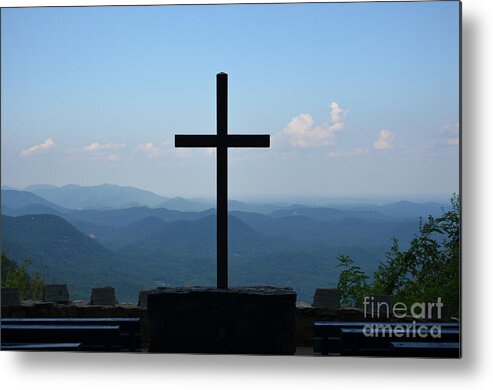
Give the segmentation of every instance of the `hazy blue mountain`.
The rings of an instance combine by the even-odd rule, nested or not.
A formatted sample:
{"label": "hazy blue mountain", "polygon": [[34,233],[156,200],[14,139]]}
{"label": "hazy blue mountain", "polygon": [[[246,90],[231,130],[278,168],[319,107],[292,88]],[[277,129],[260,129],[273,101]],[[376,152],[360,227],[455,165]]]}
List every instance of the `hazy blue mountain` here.
{"label": "hazy blue mountain", "polygon": [[329,245],[358,246],[387,245],[392,237],[398,238],[404,245],[410,242],[413,234],[418,230],[418,219],[384,220],[349,218],[344,218],[329,220],[323,220],[302,216],[291,216],[275,218],[259,214],[238,212],[232,212],[235,216],[246,223],[259,233],[268,237],[280,237],[288,239],[293,242],[322,243]]}
{"label": "hazy blue mountain", "polygon": [[11,209],[19,209],[23,207],[35,204],[45,206],[55,210],[59,209],[59,206],[47,200],[42,197],[35,194],[27,191],[11,190],[1,189],[1,200],[2,206],[6,206]]}
{"label": "hazy blue mountain", "polygon": [[67,218],[85,222],[95,225],[116,226],[125,226],[139,221],[148,217],[155,217],[167,222],[171,222],[181,220],[196,220],[215,213],[213,209],[197,212],[183,212],[161,208],[134,207],[114,210],[74,210],[67,214]]}
{"label": "hazy blue mountain", "polygon": [[[196,220],[215,213],[215,209],[210,209],[199,212],[182,212],[175,210],[170,210],[163,208],[134,207],[110,210],[99,210],[95,209],[81,210],[77,210],[59,207],[45,200],[46,205],[36,203],[24,205],[19,208],[13,208],[2,203],[3,214],[10,216],[18,216],[32,214],[50,214],[57,215],[65,219],[82,231],[86,233],[93,233],[100,232],[102,228],[121,227],[135,223],[147,218],[157,218],[163,221],[170,222],[181,220]],[[34,201],[39,201],[41,198],[36,195],[32,194]]]}
{"label": "hazy blue mountain", "polygon": [[2,204],[1,205],[1,212],[3,215],[7,215],[12,216],[13,214],[15,209],[13,209],[6,205]]}
{"label": "hazy blue mountain", "polygon": [[1,185],[1,189],[4,190],[17,190],[19,189],[8,185]]}
{"label": "hazy blue mountain", "polygon": [[332,208],[318,208],[305,207],[301,208],[288,208],[276,210],[270,213],[269,215],[275,218],[293,216],[303,216],[319,220],[335,220],[345,218],[347,218],[347,214],[345,212]]}
{"label": "hazy blue mountain", "polygon": [[260,227],[264,224],[272,223],[273,218],[267,215],[258,213],[239,211],[230,211],[229,214],[236,217],[244,222],[250,226],[255,230],[259,231],[263,229]]}
{"label": "hazy blue mountain", "polygon": [[8,209],[4,209],[5,205],[2,205],[2,214],[15,217],[24,215],[37,214],[49,214],[53,215],[64,216],[63,210],[62,208],[58,209],[53,208],[45,205],[37,204],[29,204],[20,208],[12,209],[13,208]]}
{"label": "hazy blue mountain", "polygon": [[296,209],[309,208],[310,206],[305,205],[296,203],[295,204],[291,204],[283,207],[279,207],[280,210],[280,208],[285,209]]}
{"label": "hazy blue mountain", "polygon": [[240,211],[257,213],[266,214],[274,211],[275,210],[283,208],[283,206],[276,205],[269,203],[257,203],[259,202],[251,203],[247,203],[235,200],[230,200],[228,203],[229,211]]}
{"label": "hazy blue mountain", "polygon": [[37,190],[55,189],[58,188],[56,185],[46,184],[34,184],[24,188],[27,190],[33,192]]}
{"label": "hazy blue mountain", "polygon": [[450,205],[431,202],[424,202],[422,203],[406,201],[397,202],[381,205],[370,205],[358,207],[345,206],[347,209],[359,212],[362,211],[369,211],[378,213],[391,218],[417,218],[421,217],[425,218],[429,215],[438,216],[443,214],[443,209],[447,210],[450,209]]}
{"label": "hazy blue mountain", "polygon": [[114,209],[138,205],[143,206],[153,207],[168,199],[152,192],[143,190],[133,187],[106,184],[94,186],[82,186],[70,184],[61,187],[41,185],[28,186],[26,190],[30,191],[46,199],[63,207],[74,209]]}
{"label": "hazy blue mountain", "polygon": [[289,207],[278,209],[268,214],[270,216],[275,218],[293,216],[303,216],[322,221],[338,220],[348,218],[352,218],[376,220],[385,220],[390,219],[388,215],[373,210],[359,209],[342,209],[323,207],[307,207],[309,206],[297,207],[300,205],[294,205]]}
{"label": "hazy blue mountain", "polygon": [[[156,206],[179,211],[202,211],[216,207],[216,201],[211,201],[196,199],[187,199],[180,197],[175,197],[165,201]],[[265,203],[247,203],[235,200],[228,200],[228,207],[230,211],[241,211],[261,213],[269,213],[282,207],[281,206]]]}
{"label": "hazy blue mountain", "polygon": [[[166,225],[146,236],[136,244],[139,249],[149,254],[166,253],[173,253],[180,257],[199,254],[204,255],[214,255],[216,244],[216,219],[214,215],[211,215],[195,221],[177,221]],[[261,239],[261,235],[237,218],[230,216],[228,224],[229,234],[229,244],[233,250],[244,245],[255,245],[256,242]]]}
{"label": "hazy blue mountain", "polygon": [[[109,250],[95,240],[82,233],[62,218],[52,215],[27,215],[19,217],[2,216],[2,248],[10,257],[19,261],[27,257],[32,261],[30,268],[41,273],[47,283],[67,283],[72,297],[88,299],[92,287],[104,286],[110,284],[116,288],[121,299],[135,301],[138,290],[153,284],[139,268],[128,259]],[[136,273],[140,274],[139,278],[134,278]]]}
{"label": "hazy blue mountain", "polygon": [[[264,284],[293,286],[303,300],[311,300],[315,288],[321,286],[334,286],[337,282],[337,256],[342,253],[354,256],[364,269],[375,270],[376,259],[382,260],[390,242],[383,240],[379,242],[365,243],[352,242],[348,247],[341,243],[331,244],[315,241],[307,236],[305,242],[282,237],[266,237],[235,216],[229,216],[229,256],[231,281],[232,285]],[[146,269],[155,269],[155,279],[171,285],[202,284],[214,285],[215,281],[215,218],[210,216],[196,221],[177,221],[158,228],[150,234],[144,234],[137,239],[128,238],[127,245],[114,249],[123,254],[145,257]],[[261,219],[271,219],[275,223],[283,223],[282,218],[274,219],[257,214],[249,215]],[[156,264],[165,264],[172,269],[174,273],[166,273]],[[125,242],[124,236],[119,239],[121,243]],[[120,229],[120,233],[128,233]]]}
{"label": "hazy blue mountain", "polygon": [[137,222],[122,226],[97,226],[93,225],[88,227],[84,227],[81,230],[85,231],[104,245],[111,249],[119,249],[133,245],[140,242],[149,235],[157,231],[163,230],[169,223],[162,220],[161,218],[152,216],[141,219]]}
{"label": "hazy blue mountain", "polygon": [[181,197],[175,197],[164,201],[155,206],[159,208],[164,208],[172,210],[183,211],[192,211],[197,212],[206,210],[215,206],[214,202],[209,202],[205,201],[197,200],[186,199]]}

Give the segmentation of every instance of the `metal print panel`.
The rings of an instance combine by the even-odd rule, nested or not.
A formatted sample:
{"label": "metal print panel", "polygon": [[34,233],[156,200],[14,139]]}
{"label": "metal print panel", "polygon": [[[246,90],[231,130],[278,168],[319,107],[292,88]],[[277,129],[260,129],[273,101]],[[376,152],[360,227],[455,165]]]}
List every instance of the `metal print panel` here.
{"label": "metal print panel", "polygon": [[329,357],[360,356],[455,358],[461,357],[460,256],[461,209],[460,192],[460,69],[461,3],[456,1],[396,2],[5,8],[1,10],[2,73],[1,78],[2,350],[158,353],[261,354]]}

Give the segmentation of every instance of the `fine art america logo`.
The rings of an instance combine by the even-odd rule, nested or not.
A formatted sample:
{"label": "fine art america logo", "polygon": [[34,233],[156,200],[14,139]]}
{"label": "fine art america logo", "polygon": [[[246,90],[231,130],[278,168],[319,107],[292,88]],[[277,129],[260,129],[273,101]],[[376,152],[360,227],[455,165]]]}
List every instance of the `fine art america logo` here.
{"label": "fine art america logo", "polygon": [[369,337],[386,336],[390,337],[423,338],[431,337],[434,338],[441,338],[441,326],[437,323],[416,322],[416,320],[424,321],[435,319],[439,322],[442,318],[443,303],[439,296],[436,302],[416,302],[409,306],[402,302],[391,303],[383,301],[378,301],[372,296],[370,297],[366,296],[363,301],[364,313],[364,318],[385,318],[389,319],[392,317],[400,319],[411,316],[414,321],[403,323],[368,323],[364,326],[363,331],[364,336]]}

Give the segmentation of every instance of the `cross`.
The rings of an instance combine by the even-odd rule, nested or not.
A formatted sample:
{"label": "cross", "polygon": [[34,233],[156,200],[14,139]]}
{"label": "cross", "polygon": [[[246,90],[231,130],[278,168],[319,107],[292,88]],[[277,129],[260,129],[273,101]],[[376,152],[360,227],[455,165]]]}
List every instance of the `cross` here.
{"label": "cross", "polygon": [[228,289],[228,206],[227,165],[228,147],[270,147],[270,135],[236,135],[228,134],[228,127],[227,123],[228,115],[228,101],[227,97],[228,83],[228,74],[220,72],[216,76],[216,105],[217,135],[175,135],[175,147],[213,147],[217,148],[217,159],[216,163],[217,175],[217,207],[217,238],[217,289]]}

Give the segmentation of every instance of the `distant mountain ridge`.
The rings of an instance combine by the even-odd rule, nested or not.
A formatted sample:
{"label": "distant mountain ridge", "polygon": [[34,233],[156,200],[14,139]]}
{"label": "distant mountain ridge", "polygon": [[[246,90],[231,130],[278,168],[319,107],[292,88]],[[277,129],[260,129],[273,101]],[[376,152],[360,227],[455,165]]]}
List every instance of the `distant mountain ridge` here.
{"label": "distant mountain ridge", "polygon": [[214,202],[208,202],[197,200],[192,200],[186,199],[182,197],[176,197],[165,200],[154,207],[158,208],[163,208],[180,211],[186,212],[191,211],[195,212],[202,211],[209,209],[215,206]]}
{"label": "distant mountain ridge", "polygon": [[44,198],[33,193],[28,191],[24,191],[7,189],[2,188],[1,193],[1,203],[2,207],[6,206],[12,209],[18,209],[36,204],[57,210],[61,207],[54,203],[49,201]]}
{"label": "distant mountain ridge", "polygon": [[[215,201],[200,199],[189,199],[181,197],[170,198],[134,187],[109,184],[93,186],[83,186],[71,184],[60,187],[46,184],[35,184],[21,190],[17,189],[15,191],[30,192],[44,199],[36,201],[25,202],[24,205],[37,203],[56,209],[55,204],[60,208],[79,210],[111,210],[136,207],[163,208],[179,211],[196,212],[204,211],[215,207]],[[240,211],[285,216],[304,215],[319,219],[338,218],[337,214],[342,217],[341,211],[347,216],[362,217],[363,213],[367,213],[365,218],[402,217],[415,217],[440,214],[446,205],[434,202],[418,202],[402,201],[380,205],[354,205],[350,204],[330,205],[320,205],[315,206],[303,204],[278,204],[257,202],[253,203],[247,203],[229,198],[228,205],[230,211]],[[3,186],[1,191],[8,190],[15,190],[11,187]],[[10,202],[1,202],[11,208]],[[318,210],[322,213],[318,216]]]}
{"label": "distant mountain ridge", "polygon": [[63,207],[74,209],[115,209],[134,206],[138,205],[143,206],[153,207],[169,199],[151,192],[128,186],[123,187],[111,184],[105,184],[93,186],[81,186],[73,184],[69,184],[61,187],[42,185],[27,186],[24,190],[29,191]]}
{"label": "distant mountain ridge", "polygon": [[425,218],[429,215],[437,216],[442,214],[444,210],[450,210],[450,204],[442,204],[434,202],[422,202],[420,203],[408,201],[400,201],[376,206],[364,206],[351,208],[346,206],[344,209],[349,208],[354,211],[365,211],[376,212],[387,217],[396,218],[412,218],[421,217]]}

